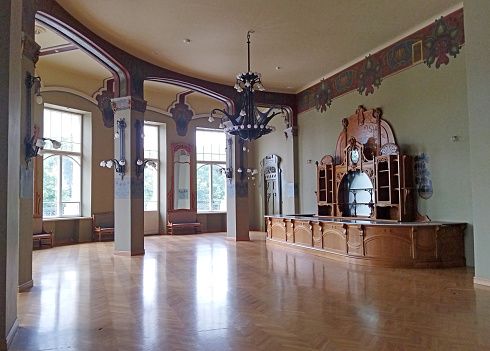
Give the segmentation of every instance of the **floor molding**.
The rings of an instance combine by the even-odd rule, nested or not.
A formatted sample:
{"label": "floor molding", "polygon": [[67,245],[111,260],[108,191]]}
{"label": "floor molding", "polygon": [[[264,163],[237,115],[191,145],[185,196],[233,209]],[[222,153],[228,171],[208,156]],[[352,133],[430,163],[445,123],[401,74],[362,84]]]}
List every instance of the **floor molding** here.
{"label": "floor molding", "polygon": [[474,277],[474,284],[478,285],[487,286],[485,287],[490,287],[490,279],[487,279]]}
{"label": "floor molding", "polygon": [[18,318],[16,318],[13,325],[8,334],[6,338],[5,343],[3,341],[2,344],[0,346],[0,350],[8,350],[18,329],[19,325],[19,321]]}
{"label": "floor molding", "polygon": [[33,287],[33,281],[32,279],[18,286],[18,293],[23,292]]}

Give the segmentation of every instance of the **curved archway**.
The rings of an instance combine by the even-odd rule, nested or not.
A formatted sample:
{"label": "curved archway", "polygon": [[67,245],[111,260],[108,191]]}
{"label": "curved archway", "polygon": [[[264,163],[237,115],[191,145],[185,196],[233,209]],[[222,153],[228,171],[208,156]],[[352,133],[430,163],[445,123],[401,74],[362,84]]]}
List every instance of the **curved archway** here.
{"label": "curved archway", "polygon": [[114,78],[115,87],[114,92],[115,97],[126,96],[129,92],[130,74],[121,64],[99,47],[83,35],[60,20],[42,11],[38,11],[35,15],[35,19],[65,39],[70,41],[93,58],[111,72]]}

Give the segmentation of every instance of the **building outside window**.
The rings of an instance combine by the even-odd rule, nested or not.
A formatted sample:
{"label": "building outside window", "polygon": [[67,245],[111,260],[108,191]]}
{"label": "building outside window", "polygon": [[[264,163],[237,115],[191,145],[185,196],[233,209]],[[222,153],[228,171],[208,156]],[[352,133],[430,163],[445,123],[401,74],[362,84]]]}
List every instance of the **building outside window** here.
{"label": "building outside window", "polygon": [[226,211],[226,180],[224,172],[226,165],[226,135],[222,130],[200,129],[196,129],[196,148],[197,170],[196,178],[197,182],[197,210],[202,212],[209,211]]}
{"label": "building outside window", "polygon": [[144,159],[153,161],[157,166],[156,168],[152,167],[146,167],[144,171],[144,211],[158,211],[159,192],[158,171],[158,148],[159,144],[158,133],[158,126],[144,124]]}
{"label": "building outside window", "polygon": [[81,215],[81,193],[82,125],[82,114],[51,108],[45,108],[43,120],[43,137],[53,139],[61,142],[61,148],[55,149],[50,141],[46,141],[43,152],[43,217],[72,217]]}

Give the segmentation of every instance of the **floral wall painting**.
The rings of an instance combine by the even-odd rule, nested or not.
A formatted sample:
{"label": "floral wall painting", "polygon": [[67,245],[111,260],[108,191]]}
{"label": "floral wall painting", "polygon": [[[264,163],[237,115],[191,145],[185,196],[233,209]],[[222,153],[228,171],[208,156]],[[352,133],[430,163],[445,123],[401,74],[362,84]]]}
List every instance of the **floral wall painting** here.
{"label": "floral wall painting", "polygon": [[356,90],[360,93],[367,96],[374,93],[375,87],[379,88],[383,80],[401,71],[423,63],[430,67],[434,66],[438,68],[442,65],[447,65],[451,56],[455,58],[459,53],[465,42],[464,33],[464,18],[463,7],[443,17],[438,19],[433,23],[390,45],[333,75],[323,79],[318,83],[304,90],[297,95],[297,100],[299,113],[306,111],[314,107],[320,112],[325,112],[333,99]]}
{"label": "floral wall painting", "polygon": [[432,35],[428,36],[424,42],[424,46],[427,52],[426,64],[429,68],[434,62],[437,69],[443,64],[447,65],[449,62],[448,54],[456,58],[457,54],[459,54],[461,48],[461,44],[458,40],[460,36],[460,31],[458,27],[449,25],[451,24],[445,22],[443,16],[442,18],[435,20],[436,24],[433,30]]}
{"label": "floral wall painting", "polygon": [[332,90],[329,83],[327,83],[323,78],[320,83],[320,85],[315,95],[316,106],[316,110],[322,112],[326,111],[327,107],[330,107],[332,102]]}
{"label": "floral wall painting", "polygon": [[359,82],[359,86],[357,89],[360,94],[364,93],[367,97],[370,94],[374,93],[374,87],[378,88],[381,84],[381,64],[374,60],[372,56],[368,55],[364,62],[363,69],[359,72],[358,76]]}
{"label": "floral wall painting", "polygon": [[416,156],[415,157],[415,180],[417,188],[418,194],[422,199],[428,199],[432,197],[433,193],[433,188],[432,181],[430,178],[430,173],[426,165],[429,163],[429,157],[425,152]]}

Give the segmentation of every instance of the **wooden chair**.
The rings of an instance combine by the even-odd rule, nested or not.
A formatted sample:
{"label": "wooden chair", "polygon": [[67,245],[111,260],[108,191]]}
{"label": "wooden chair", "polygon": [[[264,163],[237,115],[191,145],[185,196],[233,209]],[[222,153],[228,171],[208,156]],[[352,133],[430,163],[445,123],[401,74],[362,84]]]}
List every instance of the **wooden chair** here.
{"label": "wooden chair", "polygon": [[46,232],[43,227],[42,218],[38,217],[40,218],[33,218],[33,243],[38,242],[39,242],[39,248],[41,248],[46,245],[53,247],[54,240],[54,236],[52,231]]}
{"label": "wooden chair", "polygon": [[98,237],[98,241],[101,241],[103,235],[114,235],[114,212],[106,212],[104,213],[93,214],[92,218],[93,228],[93,241]]}

